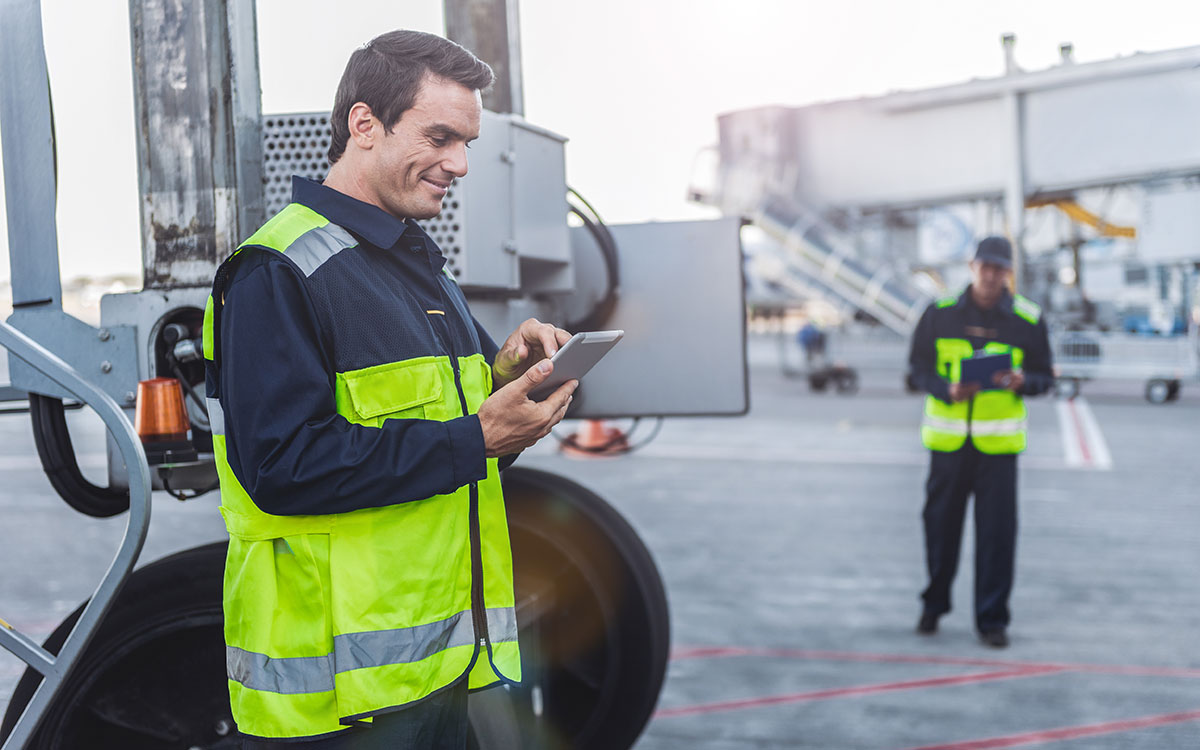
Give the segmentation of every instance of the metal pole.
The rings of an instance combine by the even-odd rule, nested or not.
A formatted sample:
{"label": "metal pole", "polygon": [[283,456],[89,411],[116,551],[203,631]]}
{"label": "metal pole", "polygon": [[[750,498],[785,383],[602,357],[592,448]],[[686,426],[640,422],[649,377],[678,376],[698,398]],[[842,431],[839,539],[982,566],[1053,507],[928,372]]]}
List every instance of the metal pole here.
{"label": "metal pole", "polygon": [[443,0],[447,37],[467,48],[491,66],[497,77],[494,86],[482,96],[484,108],[499,113],[524,114],[522,74],[520,51],[518,0]]}
{"label": "metal pole", "polygon": [[56,187],[54,143],[49,84],[42,32],[39,0],[0,0],[0,112],[12,291],[14,308],[33,306],[61,309],[61,289],[56,226]]}
{"label": "metal pole", "polygon": [[[1009,234],[1013,247],[1013,283],[1016,291],[1023,287],[1024,259],[1023,243],[1025,204],[1024,144],[1023,94],[1014,86],[1004,95],[1006,116],[1010,129],[1010,137],[1008,147],[1008,170],[1005,191],[1005,210]],[[1012,75],[1018,72],[1013,54],[1015,35],[1005,34],[1002,38],[1006,59],[1006,75]]]}
{"label": "metal pole", "polygon": [[144,289],[163,289],[209,285],[216,266],[263,220],[261,113],[254,7],[251,0],[206,0],[184,3],[167,0],[129,0],[143,240]]}

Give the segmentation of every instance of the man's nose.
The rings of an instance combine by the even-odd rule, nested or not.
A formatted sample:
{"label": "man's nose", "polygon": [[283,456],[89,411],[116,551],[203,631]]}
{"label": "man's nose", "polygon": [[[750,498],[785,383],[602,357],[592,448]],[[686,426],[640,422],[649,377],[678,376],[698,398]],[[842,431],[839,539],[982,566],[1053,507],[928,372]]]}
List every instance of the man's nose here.
{"label": "man's nose", "polygon": [[443,168],[448,172],[459,178],[466,176],[468,169],[467,150],[465,144],[458,144],[451,149],[449,154],[443,163]]}

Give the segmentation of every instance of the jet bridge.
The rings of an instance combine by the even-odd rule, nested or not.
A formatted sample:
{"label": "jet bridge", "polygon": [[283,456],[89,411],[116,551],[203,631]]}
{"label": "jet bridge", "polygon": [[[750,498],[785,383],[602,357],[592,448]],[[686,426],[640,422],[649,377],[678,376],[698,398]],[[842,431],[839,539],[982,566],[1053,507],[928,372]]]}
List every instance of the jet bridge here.
{"label": "jet bridge", "polygon": [[[901,277],[868,284],[870,272],[854,273],[855,250],[855,222],[867,216],[970,201],[1003,202],[1008,231],[1019,249],[1025,239],[1024,207],[1052,203],[1069,205],[1077,191],[1103,186],[1184,183],[1200,173],[1200,46],[1081,64],[1073,62],[1065,45],[1062,63],[1045,71],[1020,71],[1013,58],[1014,38],[1004,37],[1008,68],[1004,76],[942,87],[798,107],[765,107],[728,113],[719,118],[719,163],[716,188],[704,198],[731,215],[754,217],[791,252],[788,273],[819,277],[843,272],[855,281],[829,285],[838,296],[904,332],[911,317],[888,303],[917,299],[920,293]],[[779,220],[781,206],[790,207],[786,213],[843,218],[841,232],[827,226],[818,232],[825,242],[806,240]],[[1200,191],[1183,190],[1194,206],[1200,210]]]}

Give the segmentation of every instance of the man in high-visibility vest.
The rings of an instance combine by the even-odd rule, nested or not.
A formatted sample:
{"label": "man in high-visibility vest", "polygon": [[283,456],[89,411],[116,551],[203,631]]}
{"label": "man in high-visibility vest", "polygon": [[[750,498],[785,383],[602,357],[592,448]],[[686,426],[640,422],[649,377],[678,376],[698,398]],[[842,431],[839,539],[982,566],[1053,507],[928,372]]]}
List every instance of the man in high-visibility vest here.
{"label": "man in high-visibility vest", "polygon": [[492,69],[457,44],[430,34],[402,31],[385,33],[353,53],[339,85],[331,117],[330,171],[322,184],[294,177],[291,203],[256,232],[218,269],[204,321],[208,403],[229,546],[224,585],[226,657],[232,710],[248,749],[464,749],[467,744],[467,691],[521,680],[511,554],[497,461],[535,443],[562,419],[577,381],[569,381],[541,403],[527,397],[552,371],[551,357],[570,335],[531,318],[498,347],[472,316],[439,248],[416,222],[437,216],[452,182],[467,175],[467,146],[481,130],[481,90],[493,82]]}
{"label": "man in high-visibility vest", "polygon": [[[1047,330],[1038,304],[1011,292],[1012,245],[1004,237],[988,237],[980,242],[971,265],[972,283],[960,296],[941,298],[927,308],[914,333],[910,356],[910,381],[927,393],[921,439],[932,452],[923,515],[929,584],[922,594],[924,605],[916,630],[927,636],[937,632],[939,617],[951,610],[951,587],[957,568],[968,496],[974,494],[976,539],[974,612],[976,629],[985,645],[1001,648],[1008,646],[1009,598],[1013,581],[1017,520],[1016,508],[1017,456],[1026,446],[1026,409],[1022,397],[1046,393],[1054,384]],[[962,361],[981,354],[1010,354],[1013,368],[992,374],[991,383],[963,382]]]}

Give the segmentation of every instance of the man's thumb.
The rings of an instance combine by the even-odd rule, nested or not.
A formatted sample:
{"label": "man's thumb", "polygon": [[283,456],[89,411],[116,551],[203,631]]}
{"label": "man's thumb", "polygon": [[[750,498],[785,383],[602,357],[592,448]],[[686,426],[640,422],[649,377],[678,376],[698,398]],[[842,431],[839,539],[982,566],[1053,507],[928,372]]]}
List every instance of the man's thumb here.
{"label": "man's thumb", "polygon": [[543,360],[528,368],[523,376],[526,386],[526,392],[543,383],[553,370],[553,364],[548,358]]}

